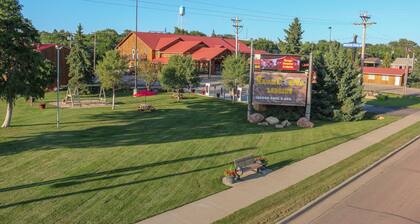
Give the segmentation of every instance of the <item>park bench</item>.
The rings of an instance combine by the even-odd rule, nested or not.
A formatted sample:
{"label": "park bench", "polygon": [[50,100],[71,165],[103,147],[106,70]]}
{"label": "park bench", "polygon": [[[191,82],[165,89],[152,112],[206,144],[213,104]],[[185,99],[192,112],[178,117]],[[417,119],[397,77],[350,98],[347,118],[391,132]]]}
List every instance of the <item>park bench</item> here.
{"label": "park bench", "polygon": [[257,173],[259,173],[264,166],[264,164],[254,156],[250,155],[237,159],[236,159],[233,161],[235,168],[236,173],[238,176],[239,177],[248,171],[253,171]]}

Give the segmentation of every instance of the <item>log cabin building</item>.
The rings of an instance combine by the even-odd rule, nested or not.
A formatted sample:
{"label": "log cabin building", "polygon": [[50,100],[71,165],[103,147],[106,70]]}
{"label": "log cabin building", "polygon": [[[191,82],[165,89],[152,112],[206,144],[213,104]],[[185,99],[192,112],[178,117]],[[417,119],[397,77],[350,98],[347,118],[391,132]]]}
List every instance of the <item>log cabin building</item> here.
{"label": "log cabin building", "polygon": [[367,67],[364,67],[363,72],[363,80],[364,84],[390,85],[395,86],[402,86],[404,85],[405,73],[405,69],[391,68]]}
{"label": "log cabin building", "polygon": [[[138,60],[140,61],[145,60],[156,63],[167,64],[171,55],[191,55],[193,60],[196,61],[198,70],[202,74],[216,75],[221,73],[222,67],[222,63],[225,57],[235,52],[235,39],[230,39],[219,37],[214,37],[172,34],[165,33],[143,32],[132,32],[125,37],[117,46],[117,50],[123,55],[129,58],[130,64],[130,68],[134,68],[135,64],[135,56],[136,40],[137,38]],[[247,45],[240,41],[239,42],[239,50],[241,54],[249,55],[251,50]],[[266,53],[263,51],[256,51],[257,54]]]}

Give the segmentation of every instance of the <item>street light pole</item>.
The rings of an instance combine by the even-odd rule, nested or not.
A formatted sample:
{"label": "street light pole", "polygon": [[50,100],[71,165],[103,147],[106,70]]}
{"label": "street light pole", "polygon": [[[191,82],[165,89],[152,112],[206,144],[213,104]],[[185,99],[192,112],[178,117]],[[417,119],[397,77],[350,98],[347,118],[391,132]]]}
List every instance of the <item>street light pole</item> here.
{"label": "street light pole", "polygon": [[60,116],[60,99],[59,95],[60,91],[60,50],[64,47],[62,46],[56,45],[55,47],[57,51],[57,70],[56,85],[57,99],[56,105],[57,109],[56,120],[56,127],[59,128],[60,120],[59,122]]}
{"label": "street light pole", "polygon": [[330,26],[328,27],[329,31],[329,42],[333,41],[332,40],[332,27]]}
{"label": "street light pole", "polygon": [[138,67],[138,43],[137,39],[138,39],[137,35],[138,31],[138,0],[136,0],[136,25],[135,42],[135,72],[135,76],[134,91],[133,89],[134,94],[137,94],[137,85]]}

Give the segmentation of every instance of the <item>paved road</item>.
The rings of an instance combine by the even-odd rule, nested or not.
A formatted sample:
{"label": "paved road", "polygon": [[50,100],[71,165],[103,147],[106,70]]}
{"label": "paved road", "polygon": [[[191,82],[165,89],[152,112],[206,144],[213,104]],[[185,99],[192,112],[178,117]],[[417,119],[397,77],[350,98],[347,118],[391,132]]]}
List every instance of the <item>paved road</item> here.
{"label": "paved road", "polygon": [[369,224],[373,223],[388,224],[409,224],[420,223],[420,139],[414,143],[352,183],[309,210],[290,223],[337,224]]}
{"label": "paved road", "polygon": [[417,112],[420,111],[420,109],[414,108],[410,108],[392,107],[388,107],[378,106],[368,105],[369,104],[365,105],[365,110],[372,113],[385,115],[400,116],[407,116]]}

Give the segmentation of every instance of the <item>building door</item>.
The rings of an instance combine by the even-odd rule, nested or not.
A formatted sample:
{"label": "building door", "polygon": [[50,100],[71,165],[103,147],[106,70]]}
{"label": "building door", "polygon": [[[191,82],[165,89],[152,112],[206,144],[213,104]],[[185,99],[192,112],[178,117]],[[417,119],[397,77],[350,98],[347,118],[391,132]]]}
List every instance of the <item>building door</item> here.
{"label": "building door", "polygon": [[395,86],[400,86],[401,84],[401,77],[395,77]]}

